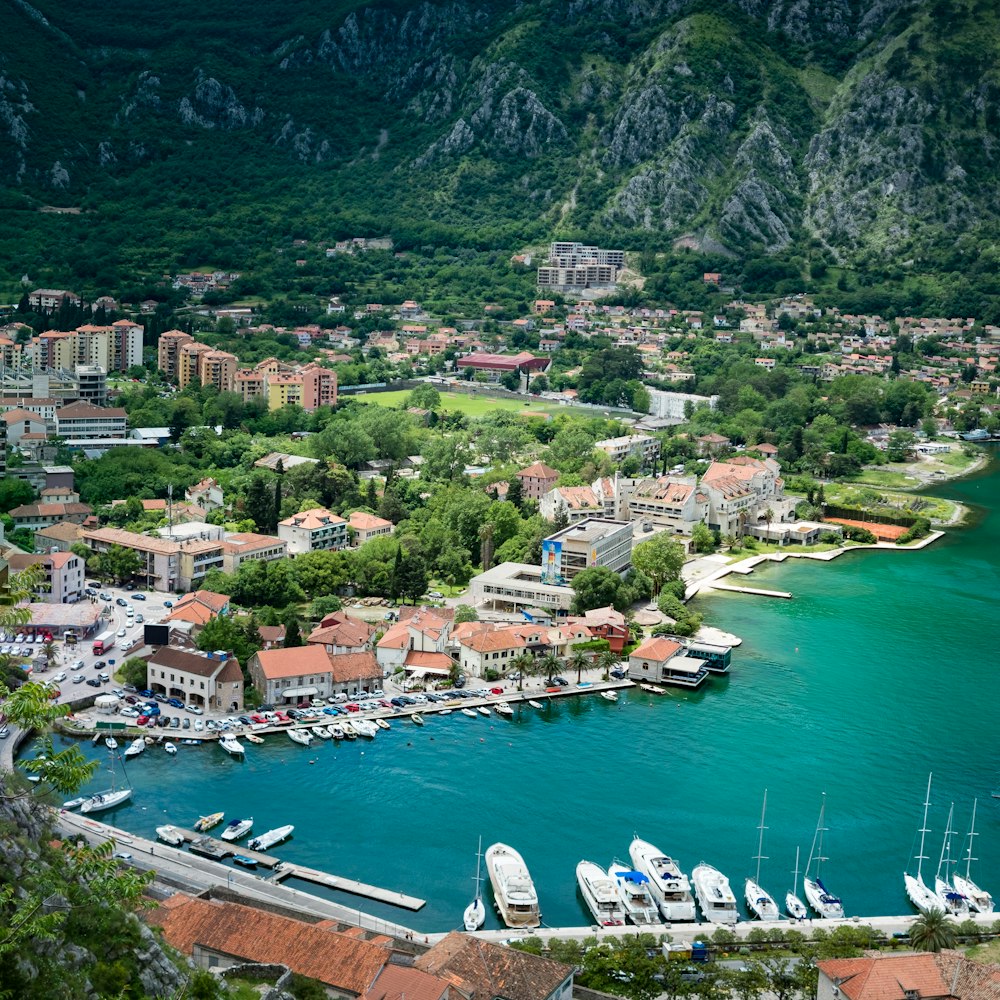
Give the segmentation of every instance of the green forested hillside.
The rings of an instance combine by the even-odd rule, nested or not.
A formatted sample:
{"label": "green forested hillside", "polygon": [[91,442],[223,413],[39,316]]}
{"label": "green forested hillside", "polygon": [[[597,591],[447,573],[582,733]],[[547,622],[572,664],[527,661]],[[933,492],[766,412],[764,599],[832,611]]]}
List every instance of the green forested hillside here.
{"label": "green forested hillside", "polygon": [[558,236],[585,238],[669,255],[648,260],[653,288],[669,286],[670,253],[684,247],[768,278],[857,291],[853,270],[897,298],[896,306],[963,303],[989,311],[996,295],[992,249],[1000,222],[996,151],[1000,133],[1000,10],[988,0],[572,0],[396,2],[196,3],[190,0],[80,4],[67,0],[6,0],[0,7],[0,287],[11,287],[23,273],[112,288],[177,267],[211,265],[248,269],[291,239],[390,234],[403,246],[442,245],[512,250]]}

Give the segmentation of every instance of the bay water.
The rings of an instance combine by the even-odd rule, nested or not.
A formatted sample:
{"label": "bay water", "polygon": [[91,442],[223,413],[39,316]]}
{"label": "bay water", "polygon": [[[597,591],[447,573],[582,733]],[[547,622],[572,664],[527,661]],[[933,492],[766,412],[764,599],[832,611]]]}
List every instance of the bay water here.
{"label": "bay water", "polygon": [[[521,705],[512,720],[428,715],[423,729],[400,719],[374,740],[300,747],[275,734],[239,763],[216,746],[184,747],[173,759],[154,746],[128,766],[134,802],[107,816],[107,821],[148,837],[165,822],[189,829],[199,815],[225,809],[226,819],[253,815],[256,833],[291,822],[295,837],[273,851],[281,858],[425,898],[428,906],[416,914],[298,884],[372,914],[428,931],[457,927],[473,891],[477,840],[508,842],[523,854],[537,886],[545,925],[574,927],[592,922],[575,886],[576,862],[626,860],[635,834],[677,858],[686,872],[703,860],[727,873],[742,907],[742,880],[754,871],[762,796],[769,791],[760,882],[780,901],[791,886],[796,846],[805,867],[822,797],[827,794],[823,879],[852,916],[911,913],[903,888],[903,869],[913,870],[928,771],[934,774],[924,875],[929,882],[937,869],[949,804],[956,804],[952,855],[962,857],[974,797],[980,801],[973,878],[1000,895],[1000,800],[990,797],[1000,786],[1000,628],[997,615],[1000,584],[1000,463],[938,490],[971,506],[972,522],[922,551],[850,553],[829,563],[798,559],[758,568],[749,582],[794,593],[791,601],[720,593],[697,600],[710,623],[743,637],[728,678],[715,678],[699,693],[677,692],[661,698],[630,691],[616,706],[592,695],[555,701],[542,712]],[[498,926],[486,886],[487,926]],[[88,789],[107,787],[107,772],[98,772]],[[83,752],[98,758],[104,751],[87,743]]]}

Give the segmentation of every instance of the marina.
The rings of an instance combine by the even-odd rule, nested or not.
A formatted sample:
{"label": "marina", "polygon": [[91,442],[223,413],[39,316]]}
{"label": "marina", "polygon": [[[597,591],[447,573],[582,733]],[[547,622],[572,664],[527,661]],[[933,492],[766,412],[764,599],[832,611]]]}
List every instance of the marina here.
{"label": "marina", "polygon": [[[660,696],[622,686],[617,704],[598,697],[527,694],[542,710],[516,704],[514,719],[424,712],[425,726],[395,725],[374,740],[295,746],[285,735],[267,735],[265,745],[249,747],[242,765],[217,749],[180,747],[176,758],[149,752],[127,766],[134,800],[114,812],[113,822],[131,832],[153,837],[156,826],[223,808],[229,817],[254,815],[258,830],[293,822],[297,835],[276,852],[285,860],[322,871],[334,855],[338,872],[365,883],[387,882],[428,901],[409,921],[425,934],[459,926],[470,896],[471,844],[502,841],[517,847],[532,874],[546,926],[571,928],[591,925],[592,916],[577,892],[575,868],[581,858],[624,859],[636,835],[657,846],[689,874],[702,858],[732,878],[743,879],[753,850],[764,788],[768,786],[766,864],[760,879],[777,899],[792,886],[805,902],[802,880],[824,791],[827,803],[820,880],[843,901],[846,917],[893,914],[914,918],[900,876],[913,854],[928,772],[935,771],[925,876],[933,878],[950,803],[954,800],[956,872],[963,876],[973,804],[977,800],[970,879],[988,894],[999,891],[990,874],[1000,869],[1000,802],[989,795],[997,786],[996,765],[990,754],[1000,719],[993,595],[999,584],[1000,526],[984,510],[1000,505],[1000,477],[993,473],[948,486],[979,520],[919,553],[858,552],[825,564],[797,558],[756,568],[761,586],[794,592],[795,600],[763,602],[742,594],[714,592],[693,602],[714,624],[744,638],[730,672],[699,691],[670,690]],[[944,706],[977,706],[948,732],[947,751],[912,719],[939,717]],[[624,789],[613,814],[579,806],[586,794],[602,786]],[[404,911],[372,901],[365,917],[395,922]],[[502,932],[486,885],[486,932]],[[343,894],[294,879],[286,879],[326,900]],[[404,844],[410,856],[404,879],[393,877]],[[440,838],[439,815],[449,815],[449,837]],[[91,760],[107,751],[77,743]],[[943,628],[942,617],[977,627]],[[106,776],[82,791],[106,788]]]}

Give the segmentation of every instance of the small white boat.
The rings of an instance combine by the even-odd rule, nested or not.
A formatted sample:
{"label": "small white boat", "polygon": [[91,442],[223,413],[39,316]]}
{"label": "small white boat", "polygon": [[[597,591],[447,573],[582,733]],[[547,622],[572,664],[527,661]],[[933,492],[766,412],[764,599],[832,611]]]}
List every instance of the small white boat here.
{"label": "small white boat", "polygon": [[287,735],[292,741],[304,746],[308,746],[311,744],[313,737],[307,730],[293,729],[287,729]]}
{"label": "small white boat", "polygon": [[613,862],[608,871],[608,875],[616,885],[619,898],[622,904],[627,918],[634,924],[641,926],[660,923],[659,911],[652,895],[649,876],[642,872],[630,868],[618,862]]}
{"label": "small white boat", "polygon": [[537,927],[541,924],[537,893],[526,865],[521,855],[510,846],[496,842],[488,848],[485,854],[487,869],[494,892],[494,898],[499,914],[508,927]]}
{"label": "small white boat", "polygon": [[247,741],[257,745],[263,744],[265,742],[263,738],[259,736],[252,733],[245,733],[244,737]]}
{"label": "small white boat", "polygon": [[764,793],[761,818],[759,826],[758,851],[754,858],[757,862],[756,873],[753,878],[748,877],[745,882],[745,899],[747,907],[751,915],[761,920],[780,920],[780,913],[774,898],[760,885],[760,872],[761,862],[765,857],[762,855],[767,796],[767,789]]}
{"label": "small white boat", "polygon": [[975,826],[978,799],[975,799],[971,822],[968,836],[968,845],[965,855],[966,869],[964,875],[954,874],[953,879],[953,884],[956,890],[964,895],[968,901],[970,908],[981,913],[992,913],[994,909],[993,898],[989,892],[980,888],[971,878],[971,860],[978,860],[972,856],[973,840],[976,835]]}
{"label": "small white boat", "polygon": [[391,730],[391,725],[387,720],[383,718],[378,718],[373,721],[380,729],[387,730]]}
{"label": "small white boat", "polygon": [[927,832],[930,832],[926,826],[928,813],[932,774],[929,774],[923,814],[923,821],[919,831],[921,835],[919,853],[915,856],[918,861],[916,876],[912,875],[908,872],[904,872],[904,888],[912,904],[923,913],[928,913],[933,910],[939,910],[944,911],[944,903],[937,895],[925,882],[922,876],[922,863],[927,857],[924,853],[925,837]]}
{"label": "small white boat", "polygon": [[426,723],[422,716],[418,713],[414,713],[411,717],[411,721],[418,726],[422,726]]}
{"label": "small white boat", "polygon": [[374,739],[380,729],[371,721],[366,719],[355,719],[351,722],[358,735],[371,739]]}
{"label": "small white boat", "polygon": [[477,870],[475,878],[475,893],[474,898],[466,908],[463,915],[463,924],[466,931],[471,932],[478,930],[484,925],[486,915],[480,888],[481,880],[481,867],[482,853],[480,836],[477,854]]}
{"label": "small white boat", "polygon": [[340,725],[341,731],[345,739],[350,740],[354,740],[358,737],[358,733],[354,728],[350,720],[345,719]]}
{"label": "small white boat", "polygon": [[692,883],[704,917],[711,922],[726,924],[735,924],[739,919],[736,900],[727,877],[711,865],[702,862],[692,870]]}
{"label": "small white boat", "polygon": [[[827,890],[819,875],[820,866],[823,860],[829,860],[822,855],[823,833],[827,831],[823,824],[825,813],[825,791],[822,797],[821,808],[803,882],[803,889],[808,903],[823,919],[839,919],[845,917],[842,901]],[[810,872],[814,859],[816,863],[816,878],[810,878]]]}
{"label": "small white boat", "polygon": [[584,900],[597,923],[602,926],[622,926],[625,922],[625,911],[620,899],[617,885],[604,869],[595,863],[583,859],[577,864],[576,873],[579,888]]}
{"label": "small white boat", "polygon": [[601,697],[606,700],[613,703],[619,701],[618,691],[611,689],[613,690],[605,690],[600,692]]}
{"label": "small white boat", "polygon": [[482,715],[488,717],[491,715],[490,709],[486,706],[479,706],[477,710]]}
{"label": "small white boat", "polygon": [[311,729],[313,734],[326,742],[332,738],[327,728],[322,726],[316,726]]}
{"label": "small white boat", "polygon": [[125,750],[123,755],[127,758],[134,757],[145,751],[146,747],[146,740],[142,737],[138,737],[133,740]]}
{"label": "small white boat", "polygon": [[497,714],[504,717],[512,717],[514,713],[512,708],[508,702],[499,702],[494,707]]}
{"label": "small white boat", "polygon": [[87,800],[87,796],[82,796],[67,801],[63,803],[62,808],[68,810],[79,808]]}
{"label": "small white boat", "polygon": [[117,741],[114,737],[110,736],[106,737],[104,741],[107,748],[113,750],[117,749],[119,745]]}
{"label": "small white boat", "polygon": [[476,718],[478,714],[475,710],[468,708],[461,708],[461,713],[469,717]]}
{"label": "small white boat", "polygon": [[[444,716],[452,714],[453,709],[449,708],[441,709],[437,714]],[[385,721],[383,720],[376,720],[379,721]]]}
{"label": "small white boat", "polygon": [[185,840],[184,836],[174,826],[168,825],[156,827],[156,833],[159,839],[173,846],[180,846],[184,844]]}
{"label": "small white boat", "polygon": [[245,749],[241,743],[233,736],[227,734],[220,738],[219,744],[222,749],[229,754],[235,756],[241,756],[245,753]]}
{"label": "small white boat", "polygon": [[663,919],[669,922],[680,921],[694,921],[696,917],[695,904],[689,880],[676,861],[650,843],[635,837],[630,846],[629,855],[634,867],[648,876],[651,894],[658,905]]}
{"label": "small white boat", "polygon": [[346,738],[345,732],[342,726],[337,724],[328,727],[328,730],[334,740],[342,740]]}
{"label": "small white boat", "polygon": [[254,821],[252,817],[230,821],[220,835],[221,839],[228,841],[235,841],[247,835],[252,829]]}
{"label": "small white boat", "polygon": [[529,706],[537,710],[544,710],[545,706],[541,702],[532,699],[528,701]]}
{"label": "small white boat", "polygon": [[164,745],[164,749],[167,754],[172,755],[176,755],[177,751],[177,746],[168,740]]}
{"label": "small white boat", "polygon": [[801,920],[807,919],[808,915],[808,911],[805,905],[797,894],[798,886],[800,852],[797,846],[795,866],[793,874],[793,886],[791,890],[786,893],[785,902],[785,909],[788,916],[794,919]]}
{"label": "small white boat", "polygon": [[263,852],[287,839],[291,835],[294,830],[294,825],[287,825],[266,832],[260,836],[253,839],[248,842],[247,847],[252,850]]}

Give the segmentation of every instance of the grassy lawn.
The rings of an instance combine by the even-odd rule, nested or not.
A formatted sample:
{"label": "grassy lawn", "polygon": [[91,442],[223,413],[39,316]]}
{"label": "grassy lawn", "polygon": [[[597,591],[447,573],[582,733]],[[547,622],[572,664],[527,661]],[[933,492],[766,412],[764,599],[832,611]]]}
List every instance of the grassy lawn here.
{"label": "grassy lawn", "polygon": [[995,963],[1000,962],[1000,941],[995,940],[990,942],[974,946],[968,949],[966,953],[967,957],[977,962],[990,963]]}
{"label": "grassy lawn", "polygon": [[851,478],[850,482],[868,485],[895,488],[905,488],[919,485],[919,481],[905,472],[908,467],[905,463],[901,463],[895,468],[882,467],[876,468],[866,468],[857,475]]}
{"label": "grassy lawn", "polygon": [[[815,553],[833,550],[843,547],[840,543],[822,543],[804,546],[796,544],[790,545],[779,545],[775,543],[768,543],[758,542],[754,548],[734,548],[729,550],[729,562],[738,562],[754,556],[783,552],[796,553]],[[850,547],[851,543],[847,542],[845,547]]]}
{"label": "grassy lawn", "polygon": [[864,483],[834,483],[825,488],[827,502],[887,513],[891,513],[895,510],[913,512],[934,520],[949,520],[955,512],[955,504],[947,499],[906,492],[896,492],[885,489],[877,489]]}
{"label": "grassy lawn", "polygon": [[[461,393],[441,392],[441,409],[454,410],[473,417],[478,417],[497,409],[527,414],[532,413],[544,412],[549,414],[566,413],[591,417],[600,416],[602,411],[579,408],[540,399],[525,400],[494,397],[483,393],[472,395]],[[386,407],[398,407],[403,406],[410,390],[401,390],[381,393],[367,393],[347,396],[343,399],[353,398],[365,403],[372,403]]]}

